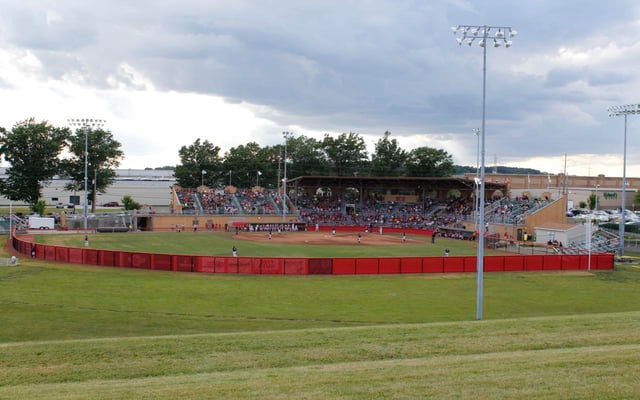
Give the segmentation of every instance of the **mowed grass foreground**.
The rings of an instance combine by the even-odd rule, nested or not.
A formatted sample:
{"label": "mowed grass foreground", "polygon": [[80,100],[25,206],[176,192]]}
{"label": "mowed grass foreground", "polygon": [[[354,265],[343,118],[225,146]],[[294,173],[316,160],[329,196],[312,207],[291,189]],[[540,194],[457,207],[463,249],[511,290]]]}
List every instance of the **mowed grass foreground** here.
{"label": "mowed grass foreground", "polygon": [[640,390],[640,271],[632,266],[594,273],[577,272],[485,273],[485,321],[475,321],[475,274],[379,276],[261,276],[194,274],[57,264],[21,258],[19,267],[0,267],[0,399],[283,399],[316,399],[575,398],[605,399],[636,398]]}

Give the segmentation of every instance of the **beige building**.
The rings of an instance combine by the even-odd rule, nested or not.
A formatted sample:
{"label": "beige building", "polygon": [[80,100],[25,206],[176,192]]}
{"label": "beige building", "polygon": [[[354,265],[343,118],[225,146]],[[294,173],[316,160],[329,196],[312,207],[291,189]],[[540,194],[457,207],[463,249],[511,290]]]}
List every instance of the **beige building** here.
{"label": "beige building", "polygon": [[[566,194],[568,209],[579,206],[581,202],[587,202],[588,197],[592,194],[598,195],[598,209],[620,209],[622,200],[622,177],[607,177],[603,175],[593,176],[579,176],[559,174],[538,175],[522,174],[497,174],[489,173],[485,175],[486,182],[503,183],[508,184],[509,196],[515,198],[524,196],[536,198],[547,198],[551,200],[556,200],[562,198]],[[627,186],[625,204],[626,208],[631,210],[640,209],[640,204],[634,205],[633,201],[637,190],[640,186],[640,178],[626,177]],[[474,178],[475,174],[465,174],[466,177]]]}
{"label": "beige building", "polygon": [[[528,174],[500,174],[486,173],[486,182],[507,184],[508,196],[512,199],[524,197],[531,199],[546,199],[551,202],[544,207],[526,216],[523,222],[516,225],[502,224],[493,224],[489,226],[490,233],[496,233],[503,237],[508,237],[519,240],[530,235],[534,236],[539,243],[545,243],[549,237],[554,236],[568,242],[576,235],[583,236],[585,228],[582,224],[566,216],[567,210],[580,207],[581,202],[587,203],[590,195],[595,194],[598,199],[598,209],[620,209],[622,202],[622,177],[607,177],[603,175],[593,176],[575,176],[560,174],[555,175],[549,174],[532,175]],[[625,208],[632,210],[640,209],[640,204],[634,204],[634,198],[640,183],[640,178],[626,177]],[[465,177],[473,178],[476,174],[465,174]]]}

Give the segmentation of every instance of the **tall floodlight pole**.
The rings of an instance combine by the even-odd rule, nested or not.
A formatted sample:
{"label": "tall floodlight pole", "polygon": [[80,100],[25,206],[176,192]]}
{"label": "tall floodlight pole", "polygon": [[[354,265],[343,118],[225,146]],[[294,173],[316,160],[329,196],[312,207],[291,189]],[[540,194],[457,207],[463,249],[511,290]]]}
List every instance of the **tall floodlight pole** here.
{"label": "tall floodlight pole", "polygon": [[287,146],[288,138],[293,134],[290,132],[284,130],[283,134],[284,140],[284,168],[283,175],[284,173],[283,182],[283,194],[282,198],[283,212],[282,216],[283,222],[286,220],[287,208],[286,200],[287,194]]}
{"label": "tall floodlight pole", "polygon": [[474,128],[473,131],[474,134],[477,138],[477,144],[476,151],[477,149],[476,170],[476,176],[474,179],[476,189],[474,205],[474,214],[476,230],[481,231],[478,230],[479,222],[479,198],[480,168],[480,128]]}
{"label": "tall floodlight pole", "polygon": [[482,320],[483,300],[483,268],[484,248],[485,182],[485,132],[486,110],[486,56],[487,40],[493,40],[492,47],[499,47],[503,45],[507,48],[511,47],[512,43],[511,39],[518,33],[510,27],[490,26],[484,25],[480,26],[470,25],[459,25],[451,28],[459,45],[466,44],[470,46],[478,39],[478,43],[483,49],[483,68],[482,101],[481,148],[479,194],[479,213],[477,257],[477,308],[476,316],[478,320]]}
{"label": "tall floodlight pole", "polygon": [[620,250],[620,257],[624,256],[625,237],[624,239],[625,230],[626,195],[626,162],[627,144],[626,146],[627,138],[627,116],[629,115],[640,114],[640,104],[626,104],[628,105],[613,106],[608,108],[609,116],[624,116],[624,131],[623,164],[622,190],[621,209],[621,216],[619,224]]}
{"label": "tall floodlight pole", "polygon": [[86,232],[88,228],[88,155],[88,135],[90,130],[102,128],[106,121],[101,119],[71,118],[68,121],[69,125],[77,129],[81,129],[84,133],[84,202],[83,207],[84,231]]}

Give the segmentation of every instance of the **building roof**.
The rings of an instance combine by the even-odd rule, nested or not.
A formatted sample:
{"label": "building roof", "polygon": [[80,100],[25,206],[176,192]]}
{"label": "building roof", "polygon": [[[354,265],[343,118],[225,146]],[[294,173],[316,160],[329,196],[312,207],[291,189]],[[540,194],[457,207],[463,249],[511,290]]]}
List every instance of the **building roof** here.
{"label": "building roof", "polygon": [[551,230],[558,231],[568,231],[576,227],[578,225],[574,224],[571,224],[555,222],[546,222],[534,228],[537,229]]}
{"label": "building roof", "polygon": [[[423,186],[428,189],[430,188],[447,189],[474,189],[475,185],[475,180],[464,177],[375,177],[369,176],[365,177],[355,176],[300,176],[298,177],[286,180],[288,184],[297,184],[301,186],[365,186],[370,187],[374,186],[389,187],[416,187]],[[486,191],[500,190],[506,192],[507,184],[491,182],[485,181]]]}

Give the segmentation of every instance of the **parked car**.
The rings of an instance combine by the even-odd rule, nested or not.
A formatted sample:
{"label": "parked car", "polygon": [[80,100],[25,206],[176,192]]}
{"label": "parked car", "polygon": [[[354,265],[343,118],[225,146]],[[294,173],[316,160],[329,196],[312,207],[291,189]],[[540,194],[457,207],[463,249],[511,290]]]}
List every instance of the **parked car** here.
{"label": "parked car", "polygon": [[594,210],[591,214],[592,219],[594,219],[600,222],[609,222],[610,218],[609,214],[603,211],[599,210]]}
{"label": "parked car", "polygon": [[[634,223],[640,223],[640,217],[636,214],[630,210],[626,209],[624,213],[625,223],[633,222]],[[611,221],[618,222],[619,222],[621,217],[621,213],[618,211],[611,215]]]}
{"label": "parked car", "polygon": [[566,214],[566,216],[571,217],[579,217],[582,215],[589,213],[586,209],[573,208],[569,210],[568,210]]}
{"label": "parked car", "polygon": [[102,205],[105,207],[118,207],[120,206],[119,203],[114,201],[115,202],[108,202]]}

